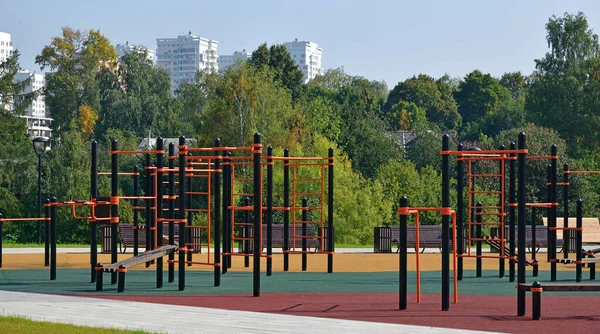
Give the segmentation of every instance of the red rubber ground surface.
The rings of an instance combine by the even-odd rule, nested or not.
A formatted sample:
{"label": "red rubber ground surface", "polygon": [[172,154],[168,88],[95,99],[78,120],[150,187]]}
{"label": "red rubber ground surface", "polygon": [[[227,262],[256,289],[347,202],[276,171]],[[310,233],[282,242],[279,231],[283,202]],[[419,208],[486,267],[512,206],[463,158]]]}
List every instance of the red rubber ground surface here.
{"label": "red rubber ground surface", "polygon": [[112,299],[237,310],[344,319],[465,329],[472,329],[516,333],[591,333],[600,332],[600,296],[542,296],[542,321],[531,321],[531,300],[529,295],[527,301],[527,315],[523,317],[516,317],[516,296],[464,295],[459,296],[459,304],[451,304],[450,310],[442,313],[440,295],[423,295],[421,303],[416,305],[416,296],[410,296],[408,310],[398,311],[398,294],[348,293],[264,293],[258,298],[246,295],[196,295],[174,296],[138,296],[100,295],[92,297]]}

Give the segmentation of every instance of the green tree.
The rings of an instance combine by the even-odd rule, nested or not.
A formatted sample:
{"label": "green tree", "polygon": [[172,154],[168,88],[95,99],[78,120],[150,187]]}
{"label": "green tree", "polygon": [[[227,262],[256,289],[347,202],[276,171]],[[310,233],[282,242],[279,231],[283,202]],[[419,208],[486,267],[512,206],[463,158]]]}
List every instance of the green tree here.
{"label": "green tree", "polygon": [[384,113],[389,112],[395,104],[401,101],[412,103],[426,111],[427,120],[443,129],[455,129],[461,125],[461,117],[458,111],[456,103],[447,89],[447,85],[443,85],[443,91],[440,89],[441,81],[439,85],[432,77],[422,74],[420,74],[396,85],[391,91],[383,108]]}
{"label": "green tree", "polygon": [[50,44],[44,47],[40,54],[36,56],[36,63],[40,65],[42,69],[49,68],[53,73],[47,77],[47,84],[44,92],[46,104],[54,120],[52,124],[54,137],[59,139],[64,132],[76,127],[76,120],[78,116],[79,108],[84,104],[90,106],[94,109],[99,107],[99,98],[94,77],[103,67],[114,68],[117,59],[117,55],[109,40],[97,30],[82,31],[64,27],[62,31],[62,36],[53,38]]}
{"label": "green tree", "polygon": [[11,112],[17,115],[22,115],[39,93],[40,92],[32,92],[28,93],[24,92],[25,88],[30,84],[30,78],[19,82],[15,82],[15,75],[20,71],[19,60],[20,54],[18,50],[14,50],[12,54],[4,61],[0,63],[0,112]]}
{"label": "green tree", "polygon": [[287,49],[284,45],[280,44],[271,45],[268,49],[266,43],[264,43],[257,48],[252,54],[249,63],[258,70],[268,67],[273,75],[274,81],[280,81],[284,87],[290,90],[293,98],[296,99],[300,97],[303,87],[303,74],[299,67],[295,63]]}
{"label": "green tree", "polygon": [[290,93],[275,80],[271,71],[266,68],[258,70],[251,66],[243,65],[230,71],[226,71],[224,77],[217,82],[216,97],[209,101],[201,118],[202,124],[200,130],[203,136],[202,140],[203,144],[211,145],[215,138],[220,137],[223,143],[229,146],[247,146],[251,144],[254,132],[261,132],[264,141],[276,146],[286,144],[292,124],[293,112]]}
{"label": "green tree", "polygon": [[561,17],[552,16],[546,25],[547,39],[550,50],[543,58],[535,60],[536,64],[536,70],[532,76],[532,83],[528,91],[526,104],[529,120],[543,126],[556,129],[561,136],[566,139],[569,145],[569,150],[576,156],[582,156],[589,152],[598,155],[600,146],[597,134],[597,130],[600,125],[600,114],[597,104],[590,104],[589,96],[597,96],[597,91],[590,79],[593,75],[594,64],[600,55],[600,47],[597,35],[590,29],[585,15],[581,12],[575,15],[566,13]]}

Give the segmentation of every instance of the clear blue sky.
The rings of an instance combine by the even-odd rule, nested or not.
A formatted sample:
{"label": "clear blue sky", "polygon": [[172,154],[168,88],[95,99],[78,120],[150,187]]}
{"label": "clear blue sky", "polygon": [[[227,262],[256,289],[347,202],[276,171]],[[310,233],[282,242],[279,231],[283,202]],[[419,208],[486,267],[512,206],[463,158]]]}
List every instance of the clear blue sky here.
{"label": "clear blue sky", "polygon": [[315,41],[323,50],[323,68],[345,67],[346,73],[363,76],[373,80],[385,80],[390,89],[399,82],[416,74],[425,73],[437,78],[447,73],[454,77],[463,77],[475,68],[498,77],[509,71],[520,71],[527,75],[534,70],[534,59],[542,57],[548,51],[545,39],[545,25],[552,14],[584,12],[592,29],[600,34],[600,1],[592,0],[505,0],[501,1],[467,0],[443,1],[424,0],[414,1],[384,0],[355,1],[347,0],[313,0],[291,1],[284,0],[224,1],[106,0],[102,1],[72,0],[0,0],[0,31],[11,32],[14,45],[22,52],[21,65],[30,70],[40,70],[34,63],[35,57],[65,25],[80,30],[100,29],[114,44],[128,42],[156,48],[156,38],[172,37],[190,31],[194,34],[219,41],[219,54],[229,54],[238,49],[254,50],[261,43],[280,43],[294,39]]}

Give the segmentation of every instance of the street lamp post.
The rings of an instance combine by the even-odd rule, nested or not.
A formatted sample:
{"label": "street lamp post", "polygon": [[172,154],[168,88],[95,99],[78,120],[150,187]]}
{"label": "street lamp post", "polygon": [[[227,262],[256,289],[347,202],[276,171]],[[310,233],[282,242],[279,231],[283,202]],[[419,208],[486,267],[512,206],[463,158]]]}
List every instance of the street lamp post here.
{"label": "street lamp post", "polygon": [[[41,205],[42,201],[41,196],[41,160],[43,155],[47,148],[48,142],[48,138],[44,137],[37,137],[32,139],[33,147],[35,152],[38,157],[38,187],[37,210],[37,218],[41,217]],[[41,242],[41,223],[38,219],[37,226],[37,240],[39,245]]]}

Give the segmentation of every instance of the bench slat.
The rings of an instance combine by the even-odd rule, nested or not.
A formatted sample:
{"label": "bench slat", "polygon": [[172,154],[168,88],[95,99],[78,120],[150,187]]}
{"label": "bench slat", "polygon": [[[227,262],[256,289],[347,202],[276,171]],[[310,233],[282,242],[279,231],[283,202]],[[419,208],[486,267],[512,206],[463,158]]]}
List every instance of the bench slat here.
{"label": "bench slat", "polygon": [[147,262],[164,256],[168,254],[173,253],[178,246],[173,245],[169,245],[147,252],[143,253],[135,257],[132,257],[109,265],[103,268],[103,271],[107,272],[111,272],[117,270],[122,264],[126,268],[130,268]]}

